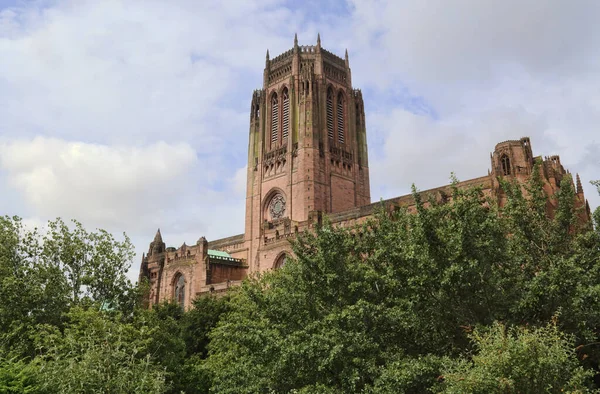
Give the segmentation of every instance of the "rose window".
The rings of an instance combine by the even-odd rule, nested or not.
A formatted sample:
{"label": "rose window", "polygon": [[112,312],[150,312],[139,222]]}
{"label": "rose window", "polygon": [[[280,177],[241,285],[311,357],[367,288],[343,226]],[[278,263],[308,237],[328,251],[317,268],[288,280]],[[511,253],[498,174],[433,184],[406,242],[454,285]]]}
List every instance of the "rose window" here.
{"label": "rose window", "polygon": [[276,194],[271,200],[269,206],[269,211],[272,219],[277,219],[282,218],[285,212],[286,207],[285,205],[285,201],[284,197],[280,194]]}

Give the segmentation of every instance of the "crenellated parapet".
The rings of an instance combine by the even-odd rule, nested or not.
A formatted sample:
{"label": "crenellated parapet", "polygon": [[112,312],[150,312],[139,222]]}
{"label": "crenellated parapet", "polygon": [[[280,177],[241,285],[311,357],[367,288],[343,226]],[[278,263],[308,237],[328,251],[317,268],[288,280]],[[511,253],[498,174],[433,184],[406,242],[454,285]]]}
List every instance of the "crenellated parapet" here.
{"label": "crenellated parapet", "polygon": [[306,45],[304,46],[299,46],[298,48],[300,53],[311,54],[316,54],[317,52],[317,46]]}
{"label": "crenellated parapet", "polygon": [[281,64],[279,63],[285,63],[290,60],[293,54],[294,54],[294,50],[293,48],[277,56],[271,60],[270,59],[270,63],[271,67],[278,66]]}
{"label": "crenellated parapet", "polygon": [[[267,59],[265,69],[265,77],[264,81],[265,85],[285,80],[296,72],[294,66],[294,62],[297,61],[299,65],[299,71],[303,71],[309,69],[314,72],[316,68],[318,73],[345,85],[351,85],[349,67],[347,50],[344,59],[320,47],[320,36],[319,34],[317,45],[297,45],[297,35],[294,39],[294,47],[270,60],[267,53]],[[316,63],[318,67],[314,67]]]}
{"label": "crenellated parapet", "polygon": [[323,55],[324,60],[332,64],[333,65],[338,66],[342,68],[346,68],[346,64],[345,60],[329,51],[326,50],[322,48],[321,51]]}

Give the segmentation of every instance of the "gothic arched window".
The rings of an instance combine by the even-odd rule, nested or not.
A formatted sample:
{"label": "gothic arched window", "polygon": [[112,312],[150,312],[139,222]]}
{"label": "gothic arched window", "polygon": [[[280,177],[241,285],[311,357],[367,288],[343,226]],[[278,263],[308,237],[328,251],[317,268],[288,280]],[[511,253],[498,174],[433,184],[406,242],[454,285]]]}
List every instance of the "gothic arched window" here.
{"label": "gothic arched window", "polygon": [[181,307],[183,308],[184,307],[185,299],[185,279],[183,275],[179,273],[174,283],[174,299],[177,304]]}
{"label": "gothic arched window", "polygon": [[272,96],[271,123],[271,147],[275,147],[278,140],[279,111],[278,104],[278,98],[276,93]]}
{"label": "gothic arched window", "polygon": [[334,139],[334,124],[333,101],[334,99],[333,94],[333,90],[329,87],[327,94],[327,100],[326,104],[327,114],[327,126],[328,136],[330,139]]}
{"label": "gothic arched window", "polygon": [[345,111],[344,98],[341,92],[338,94],[337,105],[337,124],[338,138],[338,142],[342,144],[344,143],[344,115]]}
{"label": "gothic arched window", "polygon": [[288,90],[286,87],[283,92],[283,96],[282,117],[282,143],[286,141],[288,136],[289,130],[289,106],[290,108],[289,99],[289,95]]}
{"label": "gothic arched window", "polygon": [[500,159],[501,163],[502,171],[505,176],[508,175],[510,175],[511,171],[510,166],[510,160],[508,156],[509,155],[503,154]]}
{"label": "gothic arched window", "polygon": [[283,254],[279,256],[275,262],[274,267],[276,269],[283,267],[285,264],[287,259],[287,255],[285,254]]}

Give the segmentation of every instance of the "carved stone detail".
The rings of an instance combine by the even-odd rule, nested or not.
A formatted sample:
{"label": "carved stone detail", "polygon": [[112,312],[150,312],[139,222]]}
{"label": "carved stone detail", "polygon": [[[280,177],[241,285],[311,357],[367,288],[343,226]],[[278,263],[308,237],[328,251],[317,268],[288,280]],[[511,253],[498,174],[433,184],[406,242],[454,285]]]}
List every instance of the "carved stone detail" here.
{"label": "carved stone detail", "polygon": [[278,219],[282,218],[285,213],[286,207],[286,203],[283,195],[277,193],[271,200],[269,204],[269,211],[272,219]]}

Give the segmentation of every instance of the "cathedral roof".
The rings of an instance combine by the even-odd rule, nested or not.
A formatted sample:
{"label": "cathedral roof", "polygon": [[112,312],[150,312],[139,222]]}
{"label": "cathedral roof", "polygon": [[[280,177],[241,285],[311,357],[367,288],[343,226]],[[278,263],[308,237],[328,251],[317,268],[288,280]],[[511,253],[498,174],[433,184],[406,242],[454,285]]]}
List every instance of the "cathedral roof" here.
{"label": "cathedral roof", "polygon": [[231,255],[228,253],[223,251],[211,249],[208,249],[208,255],[211,256],[220,257],[224,257],[231,258]]}

